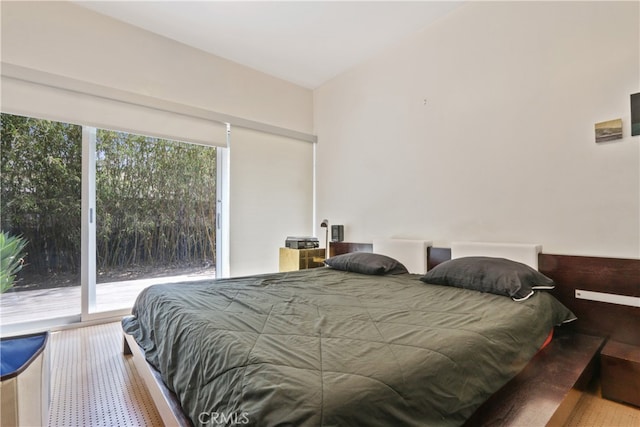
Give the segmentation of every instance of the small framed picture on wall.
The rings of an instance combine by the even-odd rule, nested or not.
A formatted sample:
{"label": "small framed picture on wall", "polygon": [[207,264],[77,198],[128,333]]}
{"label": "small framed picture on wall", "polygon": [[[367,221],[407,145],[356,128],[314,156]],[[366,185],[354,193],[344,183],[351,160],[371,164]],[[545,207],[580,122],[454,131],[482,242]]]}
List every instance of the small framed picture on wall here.
{"label": "small framed picture on wall", "polygon": [[598,143],[620,139],[622,138],[622,119],[616,119],[595,124],[595,134],[596,142]]}
{"label": "small framed picture on wall", "polygon": [[636,93],[631,95],[630,94],[631,114],[631,135],[634,136],[640,135],[640,93]]}

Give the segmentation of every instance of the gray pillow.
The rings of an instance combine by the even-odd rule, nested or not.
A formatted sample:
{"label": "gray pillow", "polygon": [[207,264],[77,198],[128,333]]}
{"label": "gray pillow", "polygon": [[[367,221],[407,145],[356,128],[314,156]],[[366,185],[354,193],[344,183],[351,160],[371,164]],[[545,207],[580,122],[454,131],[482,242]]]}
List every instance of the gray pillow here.
{"label": "gray pillow", "polygon": [[396,274],[409,273],[404,265],[392,258],[387,256],[373,253],[361,252],[353,252],[346,254],[335,256],[325,260],[325,264],[333,269],[372,275]]}
{"label": "gray pillow", "polygon": [[451,286],[474,290],[501,295],[509,296],[516,301],[524,300],[530,297],[536,289],[552,289],[556,286],[553,280],[525,264],[502,258],[482,257],[464,257],[444,262],[435,267],[419,280],[432,284]]}

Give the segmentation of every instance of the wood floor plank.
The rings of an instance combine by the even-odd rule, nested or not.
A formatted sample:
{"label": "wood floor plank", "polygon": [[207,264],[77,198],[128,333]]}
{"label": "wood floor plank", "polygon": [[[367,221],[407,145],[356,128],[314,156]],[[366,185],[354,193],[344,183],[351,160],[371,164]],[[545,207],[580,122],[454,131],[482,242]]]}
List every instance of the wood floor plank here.
{"label": "wood floor plank", "polygon": [[[11,290],[0,295],[0,316],[2,324],[17,324],[24,322],[76,315],[80,315],[81,299],[81,290],[79,285],[47,289],[18,291]],[[139,293],[148,286],[165,283],[182,283],[215,278],[215,272],[209,271],[205,274],[199,272],[174,276],[158,277],[96,284],[96,303],[95,312],[126,309],[132,307]]]}

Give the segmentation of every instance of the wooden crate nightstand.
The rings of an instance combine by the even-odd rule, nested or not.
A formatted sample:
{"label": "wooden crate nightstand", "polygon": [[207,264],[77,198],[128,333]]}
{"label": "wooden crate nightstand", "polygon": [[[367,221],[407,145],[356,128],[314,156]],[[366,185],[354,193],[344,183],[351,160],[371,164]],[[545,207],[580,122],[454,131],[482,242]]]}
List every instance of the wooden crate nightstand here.
{"label": "wooden crate nightstand", "polygon": [[302,249],[280,248],[279,257],[279,271],[281,272],[294,271],[311,268],[321,267],[324,265],[325,253],[325,249]]}
{"label": "wooden crate nightstand", "polygon": [[602,396],[607,399],[628,403],[636,406],[640,406],[640,347],[609,340],[601,352],[601,378]]}

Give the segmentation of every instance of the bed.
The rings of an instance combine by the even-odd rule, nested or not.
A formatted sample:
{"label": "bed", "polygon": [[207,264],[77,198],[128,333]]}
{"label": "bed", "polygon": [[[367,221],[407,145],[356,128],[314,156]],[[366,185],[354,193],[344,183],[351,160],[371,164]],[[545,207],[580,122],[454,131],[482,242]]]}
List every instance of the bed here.
{"label": "bed", "polygon": [[[442,284],[460,271],[460,265],[418,273],[421,264],[411,262],[411,274],[398,259],[378,253],[365,255],[347,254],[329,267],[294,272],[190,283],[152,286],[141,293],[130,317],[123,319],[123,329],[140,347],[149,363],[157,369],[163,382],[177,396],[181,409],[194,425],[237,424],[260,425],[439,425],[462,425],[484,401],[516,375],[543,346],[555,326],[575,319],[574,315],[545,290],[531,289],[531,284],[520,283],[517,295],[500,283],[487,291],[485,262],[475,262],[482,269],[482,293],[471,283]],[[452,263],[477,259],[483,249],[461,245]],[[530,245],[522,249],[529,259],[537,259],[538,245]],[[426,250],[429,244],[422,242],[417,247]],[[416,247],[414,241],[400,247]]]}

